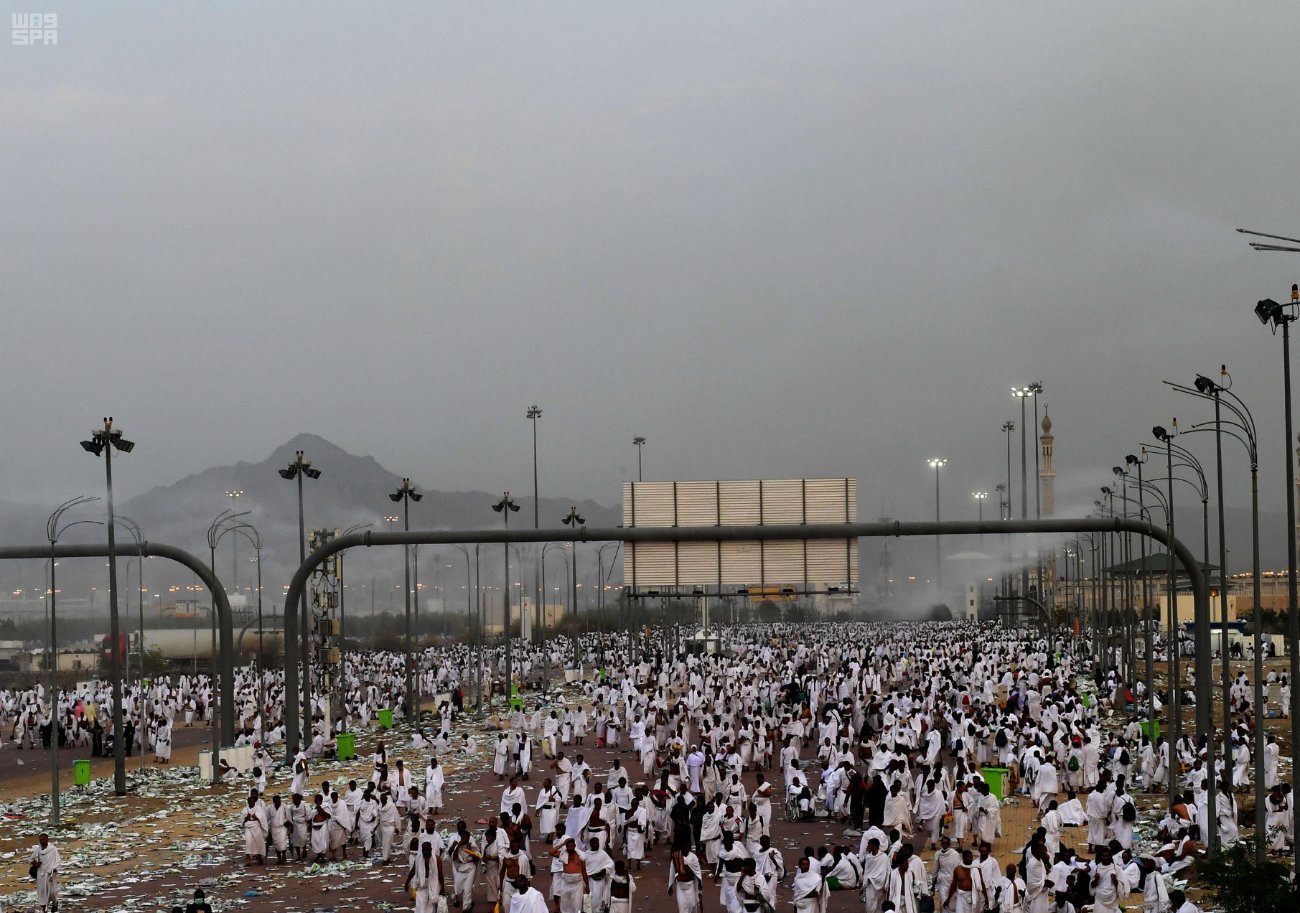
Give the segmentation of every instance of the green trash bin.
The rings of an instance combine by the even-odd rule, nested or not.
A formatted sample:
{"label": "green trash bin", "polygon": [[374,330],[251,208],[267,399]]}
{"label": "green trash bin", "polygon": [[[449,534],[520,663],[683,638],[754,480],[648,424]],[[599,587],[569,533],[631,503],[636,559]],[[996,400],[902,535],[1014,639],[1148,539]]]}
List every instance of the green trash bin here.
{"label": "green trash bin", "polygon": [[1149,721],[1144,720],[1139,722],[1140,728],[1142,733],[1150,738],[1153,744],[1160,735],[1160,724],[1158,719],[1153,719]]}
{"label": "green trash bin", "polygon": [[345,732],[339,733],[336,739],[337,753],[338,760],[343,761],[355,758],[355,733]]}
{"label": "green trash bin", "polygon": [[81,787],[89,786],[91,779],[91,762],[88,760],[74,760],[73,764],[74,778],[74,786]]}
{"label": "green trash bin", "polygon": [[393,725],[393,719],[392,710],[388,708],[384,708],[379,710],[377,715],[381,728],[386,729],[392,729]]}
{"label": "green trash bin", "polygon": [[994,795],[1001,801],[1006,798],[1004,791],[1004,781],[1009,772],[1007,768],[999,767],[983,767],[981,770],[981,775],[988,784],[991,792]]}

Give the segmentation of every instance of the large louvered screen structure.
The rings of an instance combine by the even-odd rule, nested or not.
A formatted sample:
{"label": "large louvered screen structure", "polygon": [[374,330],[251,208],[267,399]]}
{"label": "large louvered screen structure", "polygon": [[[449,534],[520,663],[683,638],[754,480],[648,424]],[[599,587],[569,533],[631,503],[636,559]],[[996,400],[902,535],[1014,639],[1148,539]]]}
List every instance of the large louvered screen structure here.
{"label": "large louvered screen structure", "polygon": [[[856,538],[743,541],[691,541],[624,544],[624,583],[635,592],[705,588],[713,592],[748,590],[752,592],[803,594],[856,591],[858,572]],[[623,487],[623,526],[629,528],[703,528],[720,526],[809,525],[857,522],[856,480],[848,478],[809,479],[624,482]]]}

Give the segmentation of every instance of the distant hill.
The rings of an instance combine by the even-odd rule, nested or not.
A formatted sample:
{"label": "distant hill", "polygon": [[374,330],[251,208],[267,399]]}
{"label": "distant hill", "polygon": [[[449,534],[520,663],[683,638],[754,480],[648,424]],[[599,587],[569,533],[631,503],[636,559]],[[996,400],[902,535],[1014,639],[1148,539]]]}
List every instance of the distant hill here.
{"label": "distant hill", "polygon": [[[401,483],[401,476],[383,467],[372,457],[351,454],[321,436],[304,433],[295,436],[261,461],[211,467],[167,485],[154,488],[116,505],[119,513],[138,522],[148,539],[180,546],[206,559],[209,553],[206,537],[209,526],[222,509],[250,512],[244,519],[258,529],[263,541],[263,601],[277,597],[298,562],[297,527],[297,483],[278,476],[300,449],[322,476],[304,481],[304,514],[307,528],[341,529],[368,522],[376,531],[385,528],[384,515],[401,515],[401,506],[387,498]],[[476,529],[496,527],[502,521],[490,508],[501,493],[437,491],[411,479],[424,498],[410,505],[412,529]],[[364,588],[395,585],[400,596],[401,551],[392,548],[350,551],[345,572],[351,579],[349,597],[369,604],[368,595],[351,594],[352,587]],[[424,547],[420,552],[421,580],[431,590],[443,583],[453,604],[464,604],[465,557],[457,549]],[[0,504],[0,542],[10,544],[41,542],[50,505]],[[218,547],[216,565],[219,578],[229,589],[237,572],[240,588],[249,588],[257,575],[248,541],[228,533]],[[559,519],[575,504],[591,526],[616,526],[620,521],[620,511],[586,500],[542,497],[539,512],[543,526],[560,527]],[[93,585],[98,607],[106,605],[107,574],[87,560],[60,567],[60,591],[85,596]],[[149,562],[145,570],[149,601],[170,602],[177,597],[167,589],[195,582],[169,562]],[[39,587],[43,572],[36,562],[19,562],[32,568],[0,568],[0,579],[15,583],[8,590]],[[500,550],[482,550],[484,583],[500,583]],[[530,494],[511,492],[520,508],[511,525],[532,526],[533,500]],[[68,542],[102,537],[101,527],[83,526],[69,534]],[[99,519],[103,509],[101,501],[74,516]],[[226,496],[230,489],[244,492],[237,500]],[[231,547],[238,544],[238,562]],[[488,581],[493,570],[498,580]]]}

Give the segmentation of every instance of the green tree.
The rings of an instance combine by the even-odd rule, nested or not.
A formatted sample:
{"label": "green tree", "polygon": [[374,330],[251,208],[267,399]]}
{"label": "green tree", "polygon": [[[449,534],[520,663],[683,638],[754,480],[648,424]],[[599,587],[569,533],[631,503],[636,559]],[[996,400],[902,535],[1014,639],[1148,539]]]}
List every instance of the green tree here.
{"label": "green tree", "polygon": [[1213,894],[1216,902],[1225,913],[1255,913],[1259,911],[1297,909],[1297,899],[1288,882],[1290,872],[1288,865],[1266,856],[1261,864],[1256,858],[1255,839],[1253,834],[1242,839],[1216,857],[1196,861],[1195,872]]}
{"label": "green tree", "polygon": [[784,620],[793,623],[801,623],[810,621],[812,618],[812,613],[808,606],[801,602],[795,602],[788,605],[784,612]]}
{"label": "green tree", "polygon": [[755,606],[754,613],[758,621],[762,623],[775,623],[781,621],[781,612],[780,607],[770,600],[764,600]]}

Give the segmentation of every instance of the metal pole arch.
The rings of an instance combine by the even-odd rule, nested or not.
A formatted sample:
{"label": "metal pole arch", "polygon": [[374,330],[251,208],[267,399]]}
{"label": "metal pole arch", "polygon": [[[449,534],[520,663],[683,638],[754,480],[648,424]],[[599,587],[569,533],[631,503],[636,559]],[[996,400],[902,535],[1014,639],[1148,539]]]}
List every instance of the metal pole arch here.
{"label": "metal pole arch", "polygon": [[[1205,604],[1209,596],[1203,572],[1187,547],[1164,530],[1140,519],[1114,517],[1007,521],[936,521],[801,525],[677,528],[580,528],[574,530],[485,529],[469,531],[443,530],[374,533],[369,531],[339,537],[314,550],[295,572],[284,596],[286,694],[292,694],[298,686],[296,663],[300,647],[293,635],[299,601],[314,567],[331,555],[348,548],[419,544],[442,545],[461,543],[516,543],[557,541],[580,542],[609,541],[635,542],[735,541],[763,539],[810,540],[933,536],[938,535],[969,536],[1000,532],[1055,534],[1132,531],[1171,547],[1187,572],[1198,604]],[[293,702],[286,702],[286,753],[291,758],[299,748],[301,721]]]}

